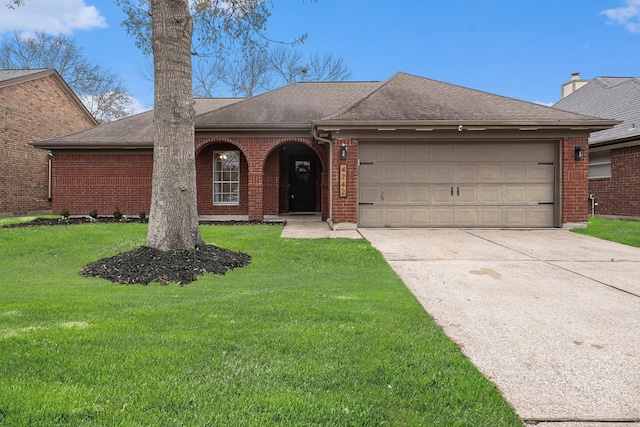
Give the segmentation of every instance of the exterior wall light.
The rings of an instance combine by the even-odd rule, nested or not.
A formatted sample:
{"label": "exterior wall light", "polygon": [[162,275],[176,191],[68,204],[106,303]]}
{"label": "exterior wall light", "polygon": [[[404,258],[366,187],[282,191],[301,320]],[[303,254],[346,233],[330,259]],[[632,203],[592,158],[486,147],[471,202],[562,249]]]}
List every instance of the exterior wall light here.
{"label": "exterior wall light", "polygon": [[576,146],[575,149],[575,161],[583,161],[584,159],[584,151],[581,146]]}

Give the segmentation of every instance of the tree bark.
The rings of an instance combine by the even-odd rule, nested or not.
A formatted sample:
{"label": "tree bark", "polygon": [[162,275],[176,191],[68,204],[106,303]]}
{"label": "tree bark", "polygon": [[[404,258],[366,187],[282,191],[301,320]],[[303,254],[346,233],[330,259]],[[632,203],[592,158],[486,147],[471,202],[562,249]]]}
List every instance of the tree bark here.
{"label": "tree bark", "polygon": [[202,244],[198,223],[194,139],[195,114],[192,87],[191,47],[193,26],[188,0],[151,0],[152,24],[152,44],[155,77],[154,120],[155,135],[151,206],[147,239],[147,246],[163,250],[193,248]]}

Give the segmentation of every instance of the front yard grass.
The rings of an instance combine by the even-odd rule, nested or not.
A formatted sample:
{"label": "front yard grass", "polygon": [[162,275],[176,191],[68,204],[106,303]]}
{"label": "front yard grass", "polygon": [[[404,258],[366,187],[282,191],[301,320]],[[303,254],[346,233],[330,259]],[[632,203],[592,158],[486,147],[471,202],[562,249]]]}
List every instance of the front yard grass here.
{"label": "front yard grass", "polygon": [[252,264],[222,276],[206,274],[187,286],[120,285],[99,279],[79,277],[78,270],[86,263],[144,245],[146,224],[97,224],[71,226],[0,229],[0,362],[0,426],[105,426],[109,425],[198,426],[522,426],[519,419],[490,382],[485,379],[440,330],[382,258],[366,241],[280,239],[280,226],[202,226],[204,241],[253,256]]}
{"label": "front yard grass", "polygon": [[617,220],[611,219],[604,219],[591,217],[588,222],[587,228],[581,229],[574,229],[573,231],[578,233],[587,235],[636,247],[640,247],[640,221]]}

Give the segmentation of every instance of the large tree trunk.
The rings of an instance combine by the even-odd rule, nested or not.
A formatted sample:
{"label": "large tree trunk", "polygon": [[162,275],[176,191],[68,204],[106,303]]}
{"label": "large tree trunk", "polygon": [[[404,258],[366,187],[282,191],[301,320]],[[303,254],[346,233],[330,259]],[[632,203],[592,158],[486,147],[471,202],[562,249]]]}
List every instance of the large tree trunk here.
{"label": "large tree trunk", "polygon": [[193,25],[189,9],[188,0],[151,0],[152,22],[152,45],[154,60],[155,83],[154,118],[155,137],[154,142],[154,157],[151,206],[147,239],[147,245],[161,250],[193,248],[202,244],[198,223],[194,139],[195,114],[192,87],[191,45],[193,30]]}

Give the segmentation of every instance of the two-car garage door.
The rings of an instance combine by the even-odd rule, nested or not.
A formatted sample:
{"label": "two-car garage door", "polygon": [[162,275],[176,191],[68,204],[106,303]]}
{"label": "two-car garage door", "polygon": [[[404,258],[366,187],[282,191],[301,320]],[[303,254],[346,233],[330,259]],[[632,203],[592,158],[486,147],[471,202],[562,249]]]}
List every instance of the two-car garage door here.
{"label": "two-car garage door", "polygon": [[359,227],[554,227],[555,209],[556,144],[552,141],[534,142],[459,143],[455,142],[433,143],[361,142],[359,146]]}

